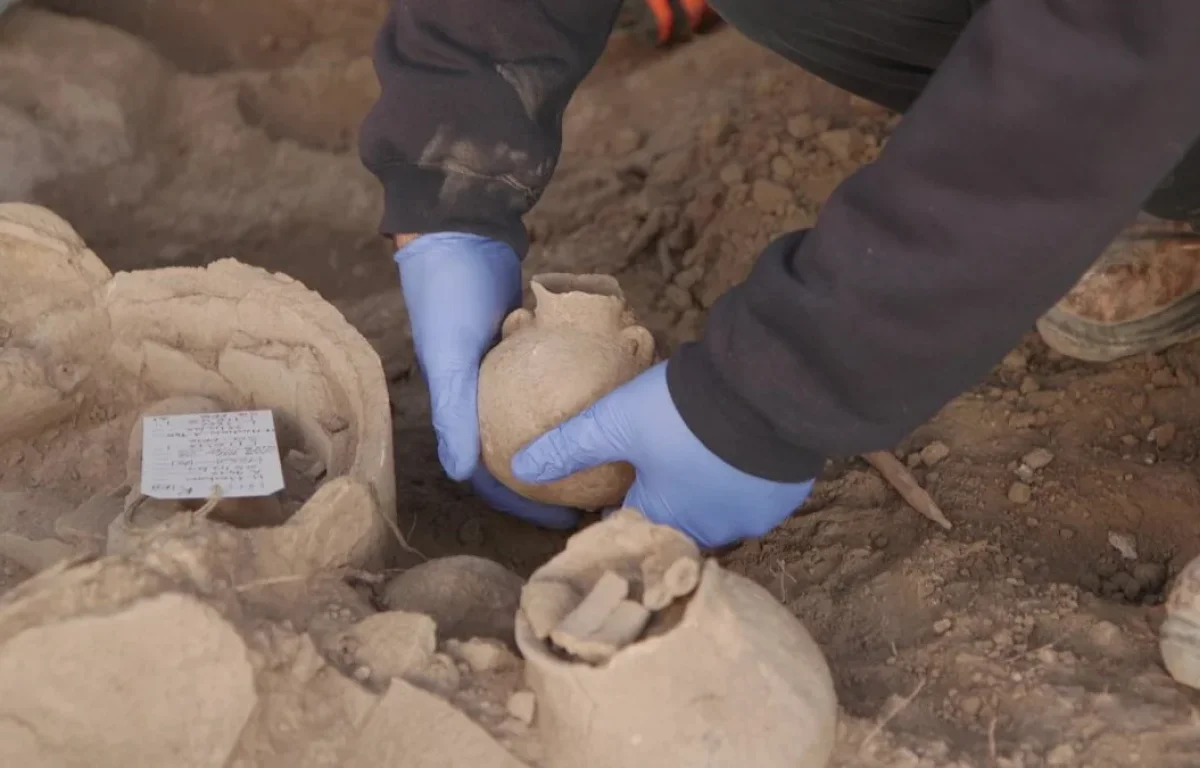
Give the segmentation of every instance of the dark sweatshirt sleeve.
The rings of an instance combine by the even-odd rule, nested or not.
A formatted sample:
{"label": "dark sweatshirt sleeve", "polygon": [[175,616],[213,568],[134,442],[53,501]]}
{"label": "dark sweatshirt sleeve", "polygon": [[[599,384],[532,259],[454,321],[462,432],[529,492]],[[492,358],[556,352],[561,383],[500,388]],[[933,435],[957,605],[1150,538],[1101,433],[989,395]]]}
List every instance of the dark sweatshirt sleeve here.
{"label": "dark sweatshirt sleeve", "polygon": [[384,211],[381,228],[384,235],[452,231],[479,234],[509,242],[522,257],[529,243],[521,218],[537,200],[551,176],[560,152],[562,115],[573,92],[601,54],[620,8],[618,0],[394,0],[375,45],[374,59],[382,93],[360,130],[360,150],[364,164],[380,179],[384,189]]}
{"label": "dark sweatshirt sleeve", "polygon": [[813,230],[785,235],[767,247],[747,279],[713,305],[702,340],[680,349],[667,366],[670,391],[687,424],[710,449],[744,471],[783,482],[817,475],[825,458],[890,448],[959,393],[978,382],[1044,311],[1071,288],[1200,134],[1200,3],[1195,0],[995,0],[979,11],[876,161],[845,181],[826,204]]}

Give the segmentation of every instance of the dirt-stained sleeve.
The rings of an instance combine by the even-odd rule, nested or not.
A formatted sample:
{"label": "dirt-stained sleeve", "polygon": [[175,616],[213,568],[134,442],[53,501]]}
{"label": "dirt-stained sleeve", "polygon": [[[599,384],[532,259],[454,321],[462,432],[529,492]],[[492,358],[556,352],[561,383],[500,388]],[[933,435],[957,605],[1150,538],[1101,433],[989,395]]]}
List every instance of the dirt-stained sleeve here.
{"label": "dirt-stained sleeve", "polygon": [[785,235],[767,248],[746,282],[727,293],[712,309],[703,339],[680,350],[667,367],[672,395],[688,424],[709,448],[745,471],[777,480],[799,480],[819,473],[824,459],[891,447],[960,392],[977,382],[1080,277],[1200,134],[1200,3],[1195,0],[997,0],[980,10],[876,162],[845,181],[829,200],[812,231]]}
{"label": "dirt-stained sleeve", "polygon": [[374,60],[383,93],[363,124],[359,145],[364,163],[383,182],[385,206],[381,229],[385,235],[460,230],[506,240],[523,256],[529,242],[521,218],[539,197],[554,170],[560,149],[562,115],[570,96],[601,54],[616,17],[620,0],[394,0],[376,43]]}

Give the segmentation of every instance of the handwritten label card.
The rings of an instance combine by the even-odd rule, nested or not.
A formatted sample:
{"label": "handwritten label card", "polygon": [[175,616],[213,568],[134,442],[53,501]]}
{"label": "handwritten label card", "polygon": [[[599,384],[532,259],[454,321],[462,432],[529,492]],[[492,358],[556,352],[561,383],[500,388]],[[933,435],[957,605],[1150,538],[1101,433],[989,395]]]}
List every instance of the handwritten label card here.
{"label": "handwritten label card", "polygon": [[283,489],[284,484],[272,412],[268,410],[144,417],[141,492],[149,497],[159,499],[207,499],[217,486],[223,499],[267,496]]}

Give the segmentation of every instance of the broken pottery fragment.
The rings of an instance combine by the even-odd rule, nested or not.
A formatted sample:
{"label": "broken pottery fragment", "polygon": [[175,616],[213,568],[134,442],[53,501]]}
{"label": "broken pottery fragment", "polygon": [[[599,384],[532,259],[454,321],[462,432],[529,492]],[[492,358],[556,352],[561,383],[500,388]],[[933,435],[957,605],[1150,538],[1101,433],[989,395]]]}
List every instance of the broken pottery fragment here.
{"label": "broken pottery fragment", "polygon": [[520,602],[523,579],[497,563],[480,557],[460,555],[431,560],[409,569],[395,577],[384,589],[383,602],[390,610],[427,614],[436,622],[439,640],[445,641],[451,639],[467,640],[474,637],[492,638],[514,645],[514,617]]}
{"label": "broken pottery fragment", "polygon": [[1200,689],[1200,557],[1196,557],[1185,565],[1172,586],[1165,605],[1167,616],[1160,628],[1160,649],[1167,671],[1178,682],[1193,688]]}
{"label": "broken pottery fragment", "polygon": [[615,278],[601,274],[579,275],[553,273],[534,276],[530,284],[537,303],[534,311],[518,309],[505,318],[502,330],[503,339],[484,359],[480,369],[478,403],[482,459],[488,470],[504,485],[532,500],[592,510],[621,503],[634,478],[633,468],[624,462],[598,466],[551,483],[533,485],[520,482],[511,474],[511,458],[529,442],[582,410],[649,367],[654,360],[655,346],[651,332],[636,323]]}
{"label": "broken pottery fragment", "polygon": [[[549,643],[537,636],[525,611],[526,597],[517,618],[517,642],[526,660],[526,681],[538,703],[537,726],[548,768],[624,768],[628,766],[799,768],[824,768],[831,758],[837,723],[837,703],[829,669],[817,645],[800,622],[759,585],[722,569],[713,559],[703,563],[695,589],[655,613],[672,621],[652,629],[650,608],[631,598],[645,592],[639,581],[646,571],[682,590],[690,581],[688,565],[674,566],[686,537],[672,529],[648,522],[633,510],[623,509],[572,537],[565,551],[534,573],[524,593],[533,595],[545,580],[569,585],[579,594],[590,594],[599,585],[606,606],[613,606],[614,574],[630,580],[627,591],[596,628],[590,621],[585,638],[571,638],[574,648],[562,648],[553,640],[573,616],[560,621]],[[647,560],[672,563],[667,568],[643,566]]]}

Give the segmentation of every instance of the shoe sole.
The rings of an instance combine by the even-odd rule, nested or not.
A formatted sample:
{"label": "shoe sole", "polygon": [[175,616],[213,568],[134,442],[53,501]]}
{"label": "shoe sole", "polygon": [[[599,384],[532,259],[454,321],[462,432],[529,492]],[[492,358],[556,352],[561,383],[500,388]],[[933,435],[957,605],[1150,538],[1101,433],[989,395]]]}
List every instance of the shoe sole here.
{"label": "shoe sole", "polygon": [[1104,323],[1087,320],[1063,311],[1057,307],[1051,309],[1037,322],[1036,327],[1043,340],[1052,349],[1068,357],[1088,362],[1104,363],[1138,354],[1158,352],[1173,346],[1200,338],[1200,292],[1189,296],[1145,318],[1119,323]]}

